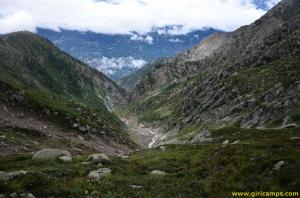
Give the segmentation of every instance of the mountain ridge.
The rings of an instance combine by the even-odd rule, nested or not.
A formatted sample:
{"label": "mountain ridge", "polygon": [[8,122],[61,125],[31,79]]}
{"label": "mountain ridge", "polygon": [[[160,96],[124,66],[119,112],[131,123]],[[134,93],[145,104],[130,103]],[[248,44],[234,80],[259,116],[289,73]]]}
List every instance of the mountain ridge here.
{"label": "mountain ridge", "polygon": [[[99,150],[103,149],[111,153],[117,152],[112,147],[128,150],[127,145],[132,145],[127,136],[122,123],[116,115],[111,111],[121,104],[126,102],[125,92],[120,88],[110,79],[103,74],[60,50],[48,40],[29,32],[17,32],[11,34],[0,36],[0,66],[1,72],[0,76],[1,90],[1,119],[8,128],[24,129],[28,131],[35,131],[39,134],[46,134],[50,136],[55,135],[64,138],[73,134],[74,138],[67,139],[71,142],[81,142],[85,146],[89,145],[93,148]],[[99,147],[104,144],[108,144],[108,149]],[[93,141],[98,141],[98,145],[93,143]],[[85,139],[93,138],[90,142]],[[55,127],[56,129],[51,130],[51,126]],[[48,123],[46,126],[41,123]],[[56,145],[57,141],[53,140]]]}
{"label": "mountain ridge", "polygon": [[[229,125],[244,127],[268,127],[290,124],[294,122],[298,123],[297,117],[298,113],[292,110],[299,107],[297,81],[299,77],[298,67],[300,39],[299,25],[300,17],[300,5],[298,0],[284,0],[272,9],[264,16],[248,26],[244,26],[233,32],[212,35],[190,50],[156,64],[139,78],[132,78],[135,82],[125,82],[133,86],[132,101],[126,111],[137,115],[141,121],[148,122],[160,127],[177,141],[179,136],[183,141],[189,141],[202,131]],[[255,82],[248,81],[245,79],[255,79],[262,82],[261,87]],[[215,41],[212,46],[207,45],[207,41]],[[287,110],[284,112],[284,104],[289,104]],[[212,49],[210,54],[201,50]],[[289,74],[289,80],[283,78]],[[268,72],[275,76],[268,77]],[[252,103],[257,105],[253,110]],[[276,89],[282,90],[277,94]],[[162,139],[167,136],[163,134]],[[282,102],[279,100],[287,100]]]}

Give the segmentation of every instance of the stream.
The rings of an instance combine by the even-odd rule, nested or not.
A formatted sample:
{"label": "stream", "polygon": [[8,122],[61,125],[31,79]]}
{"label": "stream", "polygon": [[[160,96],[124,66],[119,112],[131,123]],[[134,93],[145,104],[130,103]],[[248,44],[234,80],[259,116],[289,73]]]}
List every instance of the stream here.
{"label": "stream", "polygon": [[128,129],[129,134],[131,138],[135,143],[139,145],[143,148],[153,148],[157,142],[161,139],[160,138],[161,135],[157,129],[145,127],[143,124],[139,124],[136,119],[135,119],[131,117],[129,118],[121,118],[121,119],[126,125]]}

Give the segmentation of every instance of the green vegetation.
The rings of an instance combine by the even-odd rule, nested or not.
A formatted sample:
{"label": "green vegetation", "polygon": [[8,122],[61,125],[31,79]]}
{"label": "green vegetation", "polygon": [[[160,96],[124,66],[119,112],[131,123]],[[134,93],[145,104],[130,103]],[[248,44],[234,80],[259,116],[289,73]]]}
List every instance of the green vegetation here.
{"label": "green vegetation", "polygon": [[1,99],[5,102],[6,99],[11,97],[10,93],[22,93],[25,99],[24,101],[12,101],[13,105],[26,106],[29,110],[33,110],[44,117],[58,123],[65,128],[72,128],[73,123],[78,123],[82,126],[91,128],[98,132],[105,130],[109,135],[118,134],[115,138],[125,140],[127,136],[124,130],[123,123],[112,113],[107,108],[105,103],[109,102],[115,105],[115,100],[122,99],[124,92],[116,84],[103,74],[66,54],[57,48],[47,40],[27,32],[19,32],[0,37],[0,47],[4,49],[0,53],[0,65],[1,71],[0,75]]}
{"label": "green vegetation", "polygon": [[[0,191],[8,194],[14,192],[30,192],[39,197],[81,197],[96,191],[103,197],[210,197],[215,198],[230,197],[232,191],[298,191],[300,187],[300,133],[299,129],[267,130],[225,128],[212,132],[215,142],[199,145],[167,145],[165,150],[159,148],[137,152],[127,158],[113,157],[112,162],[103,165],[112,169],[112,175],[104,178],[98,182],[89,181],[87,177],[89,171],[98,169],[95,164],[86,165],[80,164],[88,158],[84,156],[75,156],[73,162],[68,164],[57,161],[36,162],[31,159],[31,154],[16,155],[0,157],[0,171],[26,170],[31,172],[7,183],[0,183]],[[166,172],[167,176],[157,176],[149,174],[153,170],[162,170]],[[281,161],[285,162],[278,171],[273,169],[275,164]],[[221,143],[225,139],[229,139],[229,144],[225,145]],[[143,186],[140,188],[133,188],[129,185]],[[241,140],[236,144],[230,144],[236,140]]]}

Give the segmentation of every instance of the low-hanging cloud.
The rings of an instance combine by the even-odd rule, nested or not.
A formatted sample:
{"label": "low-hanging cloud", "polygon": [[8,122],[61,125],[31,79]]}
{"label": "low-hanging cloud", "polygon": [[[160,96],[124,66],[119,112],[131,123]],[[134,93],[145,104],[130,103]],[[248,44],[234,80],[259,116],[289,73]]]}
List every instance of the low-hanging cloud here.
{"label": "low-hanging cloud", "polygon": [[[183,27],[174,33],[185,33],[195,29],[210,27],[226,31],[234,30],[242,25],[249,24],[263,15],[266,11],[258,8],[254,5],[253,0],[25,0],[0,0],[0,34],[16,31],[25,30],[35,32],[37,27],[46,28],[59,31],[60,28],[72,30],[89,31],[113,34],[129,34],[133,31],[137,32],[141,34],[151,31],[154,27],[162,27],[172,25]],[[280,0],[265,0],[270,7]]]}

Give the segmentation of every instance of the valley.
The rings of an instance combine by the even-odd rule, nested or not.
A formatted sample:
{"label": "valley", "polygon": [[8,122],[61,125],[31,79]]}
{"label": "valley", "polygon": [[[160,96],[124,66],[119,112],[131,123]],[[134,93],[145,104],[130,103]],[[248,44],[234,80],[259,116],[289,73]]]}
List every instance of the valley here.
{"label": "valley", "polygon": [[[158,59],[126,77],[114,81],[98,70],[75,58],[60,49],[49,40],[27,31],[16,32],[0,36],[0,198],[11,197],[71,197],[103,198],[120,197],[183,197],[224,198],[233,197],[233,192],[300,192],[300,0],[283,0],[262,17],[251,24],[230,32],[218,31],[209,35],[191,48],[170,57]],[[44,31],[55,39],[60,33]],[[67,34],[78,36],[78,32],[62,31]],[[68,37],[70,43],[77,41]]]}
{"label": "valley", "polygon": [[128,128],[128,132],[131,137],[137,145],[138,145],[142,148],[151,148],[153,147],[160,142],[161,132],[160,134],[159,129],[154,128],[145,126],[144,124],[138,122],[136,118],[132,117],[128,117],[130,118],[121,118],[121,120],[125,123]]}

